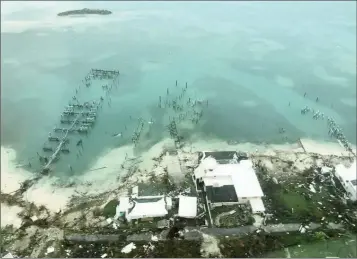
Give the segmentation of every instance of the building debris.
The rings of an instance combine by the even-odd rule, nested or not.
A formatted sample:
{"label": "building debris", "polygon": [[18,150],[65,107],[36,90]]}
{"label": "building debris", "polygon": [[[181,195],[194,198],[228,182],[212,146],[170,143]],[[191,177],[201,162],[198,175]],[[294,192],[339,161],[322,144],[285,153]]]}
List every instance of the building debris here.
{"label": "building debris", "polygon": [[126,254],[131,252],[131,251],[137,247],[135,245],[132,241],[131,243],[127,245],[123,248],[122,248],[121,252]]}

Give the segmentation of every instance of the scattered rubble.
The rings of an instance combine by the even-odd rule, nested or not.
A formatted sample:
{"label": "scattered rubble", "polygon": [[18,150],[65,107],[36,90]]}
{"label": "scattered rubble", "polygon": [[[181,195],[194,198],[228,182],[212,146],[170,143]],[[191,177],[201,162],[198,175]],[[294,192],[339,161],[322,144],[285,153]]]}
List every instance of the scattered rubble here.
{"label": "scattered rubble", "polygon": [[[55,213],[24,200],[20,197],[6,196],[2,195],[2,213],[7,210],[7,215],[12,215],[11,219],[5,224],[2,216],[2,236],[4,248],[19,256],[45,257],[166,257],[170,255],[178,257],[199,257],[203,256],[230,257],[259,256],[269,250],[278,249],[307,240],[319,240],[333,237],[348,230],[357,231],[357,216],[355,212],[356,205],[346,202],[343,189],[334,180],[331,174],[337,164],[350,164],[350,158],[297,152],[272,154],[256,153],[251,155],[265,196],[264,201],[267,210],[265,215],[251,215],[246,207],[229,207],[222,210],[212,211],[216,228],[205,228],[207,219],[202,199],[198,197],[198,216],[196,220],[174,220],[177,213],[177,201],[173,199],[173,209],[166,217],[155,220],[135,220],[129,223],[115,217],[119,196],[135,192],[140,196],[149,191],[156,195],[165,193],[172,198],[182,194],[195,194],[195,188],[192,181],[191,174],[198,161],[197,155],[183,148],[177,152],[183,177],[172,180],[171,175],[163,170],[165,161],[164,155],[156,159],[151,172],[146,178],[141,178],[148,172],[139,171],[137,166],[119,186],[117,190],[90,197],[73,199],[66,210]],[[234,228],[246,228],[244,235],[234,234]],[[196,231],[187,231],[188,226],[200,228]],[[273,227],[280,224],[289,224],[283,227]]]}
{"label": "scattered rubble", "polygon": [[135,244],[133,243],[131,243],[127,245],[121,250],[121,252],[126,254],[131,252],[132,250],[136,248]]}

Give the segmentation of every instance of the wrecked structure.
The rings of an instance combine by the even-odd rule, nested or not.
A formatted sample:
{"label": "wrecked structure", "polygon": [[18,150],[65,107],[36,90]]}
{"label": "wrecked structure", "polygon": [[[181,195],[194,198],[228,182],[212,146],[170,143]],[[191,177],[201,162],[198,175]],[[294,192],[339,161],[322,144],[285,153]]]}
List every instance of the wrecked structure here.
{"label": "wrecked structure", "polygon": [[197,197],[184,196],[182,195],[180,196],[179,197],[179,204],[178,217],[187,218],[195,218],[197,215]]}
{"label": "wrecked structure", "polygon": [[143,196],[134,198],[130,197],[119,197],[119,204],[117,207],[116,212],[115,219],[119,219],[119,217],[124,217],[129,222],[133,220],[142,219],[151,219],[159,217],[165,217],[168,213],[168,212],[172,207],[172,200],[170,197],[160,196]]}
{"label": "wrecked structure", "polygon": [[[60,124],[63,126],[55,126],[52,132],[49,132],[47,139],[43,146],[42,150],[44,154],[37,153],[38,159],[35,164],[39,162],[41,167],[41,174],[47,174],[51,170],[51,166],[60,159],[61,154],[65,154],[76,153],[77,159],[81,154],[81,149],[83,146],[83,135],[87,136],[95,125],[99,111],[102,107],[105,99],[103,96],[97,96],[97,98],[86,98],[84,90],[92,85],[92,80],[108,80],[106,87],[102,87],[107,98],[112,89],[118,87],[120,71],[96,69],[91,69],[82,81],[83,85],[79,85],[75,90],[75,93],[64,110],[61,115]],[[71,165],[68,165],[68,168],[71,172],[73,169]],[[27,166],[32,167],[32,163],[30,161]]]}
{"label": "wrecked structure", "polygon": [[116,208],[116,213],[113,219],[116,220],[121,220],[125,219],[128,223],[129,222],[140,219],[145,220],[152,220],[155,218],[165,218],[169,214],[170,210],[174,207],[173,200],[178,201],[178,214],[173,214],[171,213],[173,217],[191,218],[195,218],[197,215],[197,197],[193,197],[182,195],[177,196],[179,197],[169,197],[165,195],[149,196],[138,196],[138,186],[134,186],[132,191],[132,195],[128,196],[123,196],[119,197],[118,202],[119,202]]}
{"label": "wrecked structure", "polygon": [[355,159],[351,166],[347,168],[341,164],[337,165],[334,171],[334,174],[341,184],[346,192],[347,196],[346,198],[352,200],[350,201],[356,202],[357,200],[357,182],[356,165],[356,161]]}
{"label": "wrecked structure", "polygon": [[[130,257],[141,257],[153,255],[172,256],[172,240],[181,240],[177,247],[181,246],[186,242],[199,248],[193,255],[200,256],[200,241],[208,235],[217,237],[222,245],[226,245],[227,240],[232,240],[232,235],[241,238],[232,242],[237,251],[228,254],[232,257],[253,256],[256,248],[264,250],[270,245],[280,249],[283,245],[267,242],[265,237],[270,237],[269,233],[279,234],[283,239],[293,232],[307,236],[331,223],[339,228],[346,208],[340,207],[335,211],[335,198],[328,196],[319,197],[321,186],[314,180],[310,181],[311,173],[304,175],[303,180],[308,178],[310,182],[296,183],[294,176],[285,181],[269,171],[265,179],[258,181],[253,165],[257,165],[259,160],[268,161],[278,167],[272,171],[291,170],[302,159],[306,164],[309,159],[299,154],[287,159],[282,153],[260,158],[258,152],[252,156],[234,151],[206,152],[199,152],[199,164],[196,169],[182,170],[179,157],[183,152],[177,144],[174,150],[165,157],[165,163],[155,156],[156,166],[166,168],[169,176],[186,175],[193,178],[198,195],[187,190],[187,196],[181,194],[177,196],[186,178],[164,183],[175,189],[175,195],[170,196],[167,190],[166,195],[154,196],[138,196],[138,188],[134,187],[131,196],[124,196],[120,193],[119,203],[115,208],[116,215],[105,215],[101,209],[93,210],[91,201],[104,205],[107,195],[85,198],[85,203],[79,204],[77,208],[73,205],[66,211],[47,218],[37,219],[31,216],[22,228],[28,231],[33,228],[39,228],[44,231],[31,237],[33,243],[42,244],[47,239],[45,232],[55,232],[47,226],[52,225],[59,229],[73,229],[80,234],[66,234],[64,238],[54,238],[59,243],[56,249],[51,247],[49,256],[58,257],[70,256],[106,257],[109,253],[112,257],[126,256]],[[170,92],[171,101],[167,95],[165,104],[159,106],[172,108],[176,114],[175,125],[191,116],[181,111],[185,105],[201,107],[203,103],[189,99],[186,104],[182,101],[183,91],[176,99]],[[202,223],[180,230],[171,219],[197,219],[203,214],[213,218],[212,224]],[[129,167],[128,179],[120,188],[125,189],[137,184],[139,172],[136,164]],[[239,207],[249,207],[254,214],[272,213],[262,222],[254,216],[254,221],[250,221],[250,214]],[[134,144],[138,143],[144,123],[141,118],[133,139]],[[117,247],[125,247],[123,242],[129,242],[133,252],[123,249],[116,251]],[[179,139],[176,126],[171,129],[171,137],[175,140]],[[31,254],[35,257],[47,249],[40,246],[38,252]],[[327,217],[325,212],[331,209],[333,216]],[[185,256],[191,255],[188,248],[184,247]],[[86,86],[91,87],[90,78],[86,79]],[[109,241],[114,243],[99,246],[98,243],[104,243]],[[71,246],[70,242],[74,243],[82,242],[81,246],[75,245]],[[28,256],[27,252],[20,252],[21,257]],[[218,210],[226,207],[230,210],[222,212]],[[288,223],[282,218],[291,216]],[[321,222],[321,224],[310,224],[311,221]],[[193,160],[191,152],[186,158]],[[266,186],[263,192],[259,184]],[[165,230],[158,234],[157,228]],[[94,75],[99,76],[100,71],[96,71]],[[143,245],[139,242],[146,242],[150,245]],[[166,247],[166,254],[160,252]],[[203,114],[193,114],[200,118]],[[189,160],[187,164],[197,164]],[[152,172],[153,168],[147,168],[148,172]],[[152,228],[147,227],[153,221]],[[209,206],[201,206],[206,202]],[[196,117],[192,117],[196,124]],[[201,208],[206,210],[200,213]],[[107,85],[102,89],[108,89]],[[281,160],[286,161],[287,166]],[[131,177],[137,179],[131,181]],[[152,180],[147,184],[153,184]]]}
{"label": "wrecked structure", "polygon": [[[267,251],[266,239],[279,240],[283,245],[276,245],[273,249],[280,249],[291,243],[295,244],[301,242],[296,240],[311,240],[311,238],[329,238],[337,233],[343,233],[347,208],[342,205],[336,206],[337,195],[326,189],[327,182],[317,182],[319,172],[309,171],[316,164],[323,164],[318,160],[333,161],[331,166],[340,163],[339,158],[323,157],[309,158],[310,155],[302,152],[285,155],[260,156],[255,153],[247,159],[241,159],[239,163],[252,160],[264,192],[264,204],[266,212],[273,216],[261,221],[257,217],[255,222],[247,220],[247,213],[238,206],[218,206],[212,209],[213,225],[208,227],[203,224],[198,224],[193,220],[191,225],[180,226],[174,223],[180,219],[189,220],[199,218],[194,213],[201,214],[199,210],[204,200],[200,199],[201,194],[196,200],[192,192],[188,197],[184,195],[173,196],[165,200],[165,196],[140,196],[136,184],[137,173],[127,180],[121,188],[126,190],[135,185],[130,196],[121,192],[116,196],[115,215],[102,214],[98,209],[101,203],[104,211],[109,199],[113,198],[113,193],[104,197],[90,197],[97,205],[90,205],[87,198],[84,204],[79,204],[77,208],[72,206],[62,214],[47,218],[45,223],[70,231],[61,238],[56,237],[54,246],[51,242],[46,243],[47,238],[44,233],[52,232],[51,228],[43,227],[44,219],[35,219],[25,223],[31,225],[26,230],[40,227],[43,232],[33,237],[36,243],[46,244],[37,250],[43,257],[47,246],[55,247],[55,251],[47,256],[52,257],[78,257],[86,255],[99,257],[104,254],[109,254],[113,257],[127,256],[172,255],[172,241],[180,247],[194,243],[195,247],[200,245],[203,239],[208,236],[216,239],[219,245],[225,245],[231,242],[233,247],[239,242],[240,246],[235,246],[234,252],[229,248],[220,248],[223,255],[238,257],[244,257],[247,252],[257,256],[256,251]],[[215,158],[213,165],[224,165],[240,154],[232,151],[228,157],[220,152],[206,152],[205,159]],[[122,248],[126,247],[128,243],[137,245],[131,253],[122,253]],[[22,257],[31,253],[22,248],[10,249]],[[292,174],[283,174],[279,172],[294,166],[298,167]],[[139,250],[149,243],[156,247],[149,253],[145,250]],[[189,157],[189,154],[179,149],[179,155]],[[299,168],[300,159],[304,161],[304,169]],[[269,167],[262,164],[268,161],[272,162]],[[309,185],[314,185],[315,193],[310,190]],[[187,256],[190,252],[184,251],[180,255]],[[201,151],[199,166],[203,163]],[[197,159],[191,153],[189,160]],[[188,171],[187,178],[192,175],[192,171]],[[226,211],[214,211],[227,207]],[[193,250],[188,245],[184,250]],[[349,218],[350,224],[357,222]],[[222,154],[222,158],[215,155],[215,153]],[[193,254],[200,256],[200,250]],[[173,208],[169,207],[171,198]],[[184,164],[192,164],[191,160]],[[160,253],[165,248],[166,253]],[[272,177],[278,178],[275,182]],[[264,174],[259,171],[266,170]],[[205,214],[211,213],[209,209]],[[147,183],[152,185],[152,180]],[[285,243],[285,239],[291,240]]]}
{"label": "wrecked structure", "polygon": [[264,213],[265,208],[261,198],[264,196],[258,179],[254,170],[252,161],[245,158],[245,156],[239,156],[237,152],[216,152],[217,160],[210,153],[202,152],[201,159],[199,166],[195,169],[193,177],[198,192],[204,192],[207,200],[208,205],[211,209],[218,206],[222,206],[244,204],[250,204],[253,213]]}

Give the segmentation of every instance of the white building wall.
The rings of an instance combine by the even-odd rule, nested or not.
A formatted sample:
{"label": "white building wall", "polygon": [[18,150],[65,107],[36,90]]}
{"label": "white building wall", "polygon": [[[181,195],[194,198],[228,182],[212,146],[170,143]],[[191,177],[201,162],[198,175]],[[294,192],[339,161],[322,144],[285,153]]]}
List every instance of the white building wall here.
{"label": "white building wall", "polygon": [[342,181],[339,179],[344,188],[348,195],[348,198],[352,201],[357,201],[357,195],[356,190],[353,185],[352,185],[350,181],[347,182],[342,180]]}
{"label": "white building wall", "polygon": [[227,206],[231,206],[241,204],[238,202],[218,202],[220,203],[216,202],[218,203],[210,203],[211,210],[212,209],[216,207]]}
{"label": "white building wall", "polygon": [[238,164],[226,164],[222,165],[215,163],[213,159],[208,158],[207,160],[203,159],[201,163],[195,170],[193,179],[197,190],[196,179],[201,179],[204,183],[204,189],[206,192],[206,186],[219,187],[226,185],[234,185],[238,198],[238,202],[232,202],[210,203],[208,206],[212,208],[220,206],[227,206],[241,204],[245,204],[249,202],[249,199],[258,198],[262,197],[264,195],[261,189],[260,184],[253,167],[252,161],[243,161]]}
{"label": "white building wall", "polygon": [[220,186],[231,185],[233,184],[231,176],[204,176],[203,179],[205,186],[222,187]]}
{"label": "white building wall", "polygon": [[353,201],[357,201],[357,186],[354,186],[351,182],[351,181],[356,179],[356,160],[352,163],[351,167],[347,168],[341,164],[336,166],[335,170],[335,174],[337,178],[338,178],[345,190],[348,194],[348,198]]}
{"label": "white building wall", "polygon": [[240,204],[244,204],[249,202],[249,197],[238,197],[238,201]]}

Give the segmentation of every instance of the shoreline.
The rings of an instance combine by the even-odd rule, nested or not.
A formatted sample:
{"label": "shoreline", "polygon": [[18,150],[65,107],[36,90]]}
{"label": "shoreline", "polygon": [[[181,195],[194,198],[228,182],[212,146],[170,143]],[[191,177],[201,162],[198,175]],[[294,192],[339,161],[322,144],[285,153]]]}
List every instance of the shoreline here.
{"label": "shoreline", "polygon": [[[43,177],[28,190],[24,194],[27,200],[36,204],[50,207],[52,212],[54,212],[65,209],[72,196],[91,196],[96,195],[117,189],[126,184],[132,184],[136,182],[145,182],[150,180],[148,171],[158,177],[162,176],[164,172],[163,168],[157,165],[155,159],[163,155],[163,150],[172,148],[172,141],[169,139],[164,139],[139,156],[135,158],[132,145],[124,146],[106,151],[103,155],[97,158],[97,159],[86,172],[80,175],[71,177],[65,182],[61,182],[59,178],[51,175]],[[341,147],[336,143],[332,142],[324,142],[307,139],[300,140],[305,144],[306,153],[299,143],[273,144],[266,144],[262,145],[249,143],[240,143],[233,145],[227,143],[219,140],[205,141],[196,141],[192,143],[184,145],[179,151],[179,155],[180,159],[191,159],[195,152],[207,150],[216,151],[234,150],[245,152],[252,158],[282,156],[291,160],[293,155],[300,154],[315,154],[325,156],[348,157],[347,151],[343,151]],[[16,167],[16,155],[15,151],[9,148],[1,147],[1,172],[1,192],[7,194],[13,193],[20,189],[22,183],[32,178],[36,175],[20,167]],[[133,174],[127,179],[128,183],[121,181],[126,178],[128,173],[125,167],[129,167],[133,164],[137,164],[140,173]],[[299,170],[302,170],[313,163],[310,158],[298,164]],[[273,167],[269,161],[265,161],[264,165],[268,167]],[[56,204],[52,205],[53,199],[57,200]]]}
{"label": "shoreline", "polygon": [[[79,226],[87,228],[101,229],[109,224],[104,216],[95,217],[95,211],[105,210],[110,202],[127,193],[133,187],[139,184],[153,185],[160,184],[165,175],[165,169],[169,160],[165,154],[175,149],[172,139],[164,139],[154,145],[148,150],[135,157],[132,145],[125,146],[109,150],[96,160],[85,174],[73,177],[66,183],[61,183],[57,177],[45,176],[22,193],[17,191],[23,182],[31,178],[32,174],[22,168],[16,168],[16,151],[1,146],[2,158],[1,168],[2,216],[2,226],[11,229],[16,233],[26,225],[25,230],[27,232],[34,228],[42,230],[41,224],[50,224],[44,222],[55,222],[59,220],[54,226],[56,235],[63,232],[63,225],[75,229]],[[341,152],[341,147],[335,143],[318,142],[313,140],[303,139],[302,143],[309,147],[306,149],[315,152],[305,152],[299,143],[290,143],[279,145],[269,144],[261,145],[249,143],[243,143],[232,145],[218,140],[206,141],[195,141],[177,150],[177,154],[186,180],[190,178],[191,171],[197,166],[198,158],[196,152],[206,150],[217,151],[234,150],[246,152],[254,164],[265,167],[269,179],[275,178],[282,182],[289,181],[290,177],[304,179],[303,174],[315,167],[321,167],[327,164],[332,167],[342,164],[347,167],[351,165],[352,161],[348,155]],[[283,168],[290,162],[295,165],[288,172]],[[14,250],[19,249],[19,244],[16,240],[12,246]],[[84,211],[86,215],[84,219],[81,215]],[[84,220],[86,221],[80,224],[76,221]],[[170,175],[172,180],[176,175]],[[184,181],[182,188],[187,185]],[[41,237],[46,241],[48,237]],[[137,169],[131,171],[132,167]]]}

